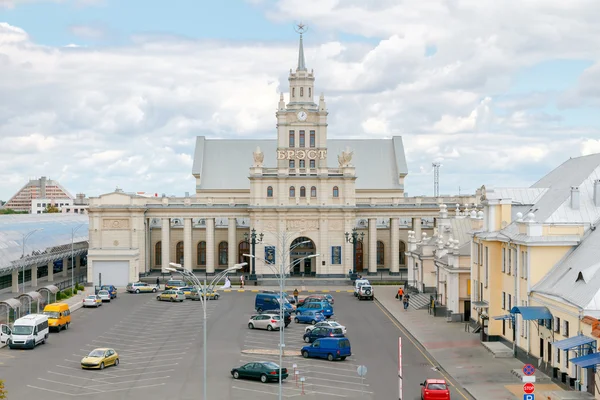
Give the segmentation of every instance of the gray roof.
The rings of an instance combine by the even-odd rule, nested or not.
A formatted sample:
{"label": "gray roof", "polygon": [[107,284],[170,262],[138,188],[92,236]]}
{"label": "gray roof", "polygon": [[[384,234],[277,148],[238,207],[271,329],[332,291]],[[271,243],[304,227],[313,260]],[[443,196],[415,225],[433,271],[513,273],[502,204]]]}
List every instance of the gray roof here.
{"label": "gray roof", "polygon": [[470,218],[454,218],[450,219],[451,226],[453,239],[458,240],[459,247],[466,243],[470,244],[471,240],[469,233],[472,229],[472,224]]}
{"label": "gray roof", "polygon": [[585,310],[600,311],[600,229],[595,229],[588,234],[581,243],[572,250],[548,272],[544,278],[533,287],[532,291],[542,293],[561,298]]}
{"label": "gray roof", "polygon": [[489,199],[501,200],[506,199],[510,199],[513,205],[534,205],[545,192],[547,188],[506,188],[489,188],[485,196]]}
{"label": "gray roof", "polygon": [[[193,175],[200,176],[200,190],[223,190],[228,189],[249,190],[250,185],[248,177],[253,161],[253,153],[258,146],[264,154],[264,168],[276,168],[277,164],[276,156],[277,146],[277,139],[251,140],[225,140],[207,139],[203,136],[197,137],[194,160],[192,171]],[[337,155],[349,147],[354,153],[351,164],[355,166],[356,174],[356,189],[392,189],[399,190],[404,188],[399,184],[399,175],[406,175],[408,171],[403,144],[401,137],[397,136],[390,139],[331,139],[327,140],[328,154],[328,168],[339,168]]]}
{"label": "gray roof", "polygon": [[88,241],[88,229],[89,219],[87,215],[55,213],[51,214],[17,214],[0,216],[0,272],[12,269],[17,261],[21,259],[23,251],[23,236],[38,228],[43,229],[30,235],[25,242],[25,258],[44,255],[43,259],[56,253],[58,258],[63,256],[57,252],[61,246],[66,250],[70,250],[71,242],[71,233],[73,229],[80,225],[74,235],[74,243],[84,242]]}

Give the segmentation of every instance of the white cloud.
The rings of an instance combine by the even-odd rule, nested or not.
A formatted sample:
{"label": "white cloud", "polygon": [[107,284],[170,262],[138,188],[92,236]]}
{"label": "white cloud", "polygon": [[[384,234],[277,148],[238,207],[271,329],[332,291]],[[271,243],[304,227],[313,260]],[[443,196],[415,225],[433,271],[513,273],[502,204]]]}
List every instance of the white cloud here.
{"label": "white cloud", "polygon": [[70,27],[71,32],[75,35],[82,38],[94,39],[98,39],[102,38],[106,35],[105,29],[97,26],[85,25],[74,25]]}
{"label": "white cloud", "polygon": [[[432,185],[431,162],[441,160],[442,192],[473,190],[483,184],[498,186],[530,183],[568,157],[599,150],[600,128],[562,126],[560,117],[531,109],[547,106],[549,99],[562,96],[575,106],[598,95],[598,67],[590,68],[581,78],[579,86],[566,93],[523,93],[495,99],[507,91],[518,69],[553,59],[582,59],[600,62],[600,51],[595,42],[600,30],[593,17],[600,8],[595,1],[583,0],[566,4],[557,0],[508,0],[503,2],[479,1],[308,0],[250,1],[255,7],[263,7],[271,20],[288,23],[302,18],[312,26],[305,38],[307,62],[317,75],[316,93],[324,92],[329,110],[329,134],[333,137],[376,137],[403,136],[410,171],[406,186],[410,194],[430,193]],[[0,199],[10,197],[30,176],[51,175],[71,190],[95,194],[113,190],[116,185],[132,191],[179,193],[194,191],[191,167],[196,135],[224,138],[275,137],[274,112],[280,91],[287,91],[287,72],[296,60],[296,43],[240,43],[190,40],[172,36],[135,36],[129,46],[117,48],[66,47],[54,48],[36,45],[23,29],[0,23],[0,91],[7,100],[0,100],[0,181],[9,182],[0,189]],[[362,35],[372,40],[356,43],[329,37],[338,32]],[[425,51],[433,45],[437,52],[428,58]]]}

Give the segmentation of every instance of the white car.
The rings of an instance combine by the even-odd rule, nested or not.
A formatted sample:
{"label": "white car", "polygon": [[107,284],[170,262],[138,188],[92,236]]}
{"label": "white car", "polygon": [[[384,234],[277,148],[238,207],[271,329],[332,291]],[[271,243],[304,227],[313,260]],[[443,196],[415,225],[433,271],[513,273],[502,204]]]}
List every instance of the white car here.
{"label": "white car", "polygon": [[369,280],[365,279],[357,279],[355,282],[354,292],[354,296],[357,298],[360,287],[364,285],[370,285],[370,284]]}
{"label": "white car", "polygon": [[363,284],[358,290],[357,297],[360,300],[366,299],[369,300],[374,300],[374,289],[371,285],[367,284]]}
{"label": "white car", "polygon": [[335,321],[328,320],[326,321],[319,322],[314,325],[307,326],[305,330],[305,333],[307,333],[318,327],[326,327],[341,328],[344,335],[347,334],[347,330],[345,326],[342,325]]}
{"label": "white car", "polygon": [[97,295],[101,298],[102,301],[110,302],[111,301],[111,297],[109,291],[105,290],[100,290]]}
{"label": "white car", "polygon": [[84,308],[89,307],[96,307],[96,308],[102,305],[102,299],[97,295],[89,295],[83,299],[83,306]]}
{"label": "white car", "polygon": [[249,320],[248,325],[249,329],[266,329],[270,331],[282,328],[281,327],[281,319],[279,315],[271,314],[260,314],[254,316]]}

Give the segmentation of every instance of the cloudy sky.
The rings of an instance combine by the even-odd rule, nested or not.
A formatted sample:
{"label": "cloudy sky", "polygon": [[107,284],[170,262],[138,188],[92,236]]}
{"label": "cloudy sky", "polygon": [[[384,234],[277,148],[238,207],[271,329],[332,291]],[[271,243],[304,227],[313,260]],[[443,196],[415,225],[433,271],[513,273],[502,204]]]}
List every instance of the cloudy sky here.
{"label": "cloudy sky", "polygon": [[478,186],[527,186],[567,158],[600,151],[600,47],[596,41],[600,35],[600,2],[594,0],[229,0],[0,0],[0,199],[7,200],[29,179],[44,175],[59,181],[70,191],[96,195],[116,189],[181,195],[195,190],[191,171],[195,137],[202,134],[212,138],[274,138],[278,92],[287,92],[287,73],[297,60],[297,38],[292,25],[302,20],[310,26],[305,38],[307,65],[317,73],[316,92],[325,92],[330,114],[329,133],[331,137],[381,138],[403,135],[409,167],[406,189],[409,195],[433,194],[432,161],[441,162],[441,193],[473,192]]}

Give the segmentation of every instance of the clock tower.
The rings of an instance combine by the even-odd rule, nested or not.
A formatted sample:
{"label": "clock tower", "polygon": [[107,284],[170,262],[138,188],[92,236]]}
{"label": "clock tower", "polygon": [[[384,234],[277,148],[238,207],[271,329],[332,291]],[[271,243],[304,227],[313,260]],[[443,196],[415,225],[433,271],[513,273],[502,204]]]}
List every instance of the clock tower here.
{"label": "clock tower", "polygon": [[300,23],[295,30],[300,34],[299,43],[298,64],[295,72],[291,70],[288,78],[289,84],[289,101],[286,105],[281,93],[277,113],[277,126],[278,132],[277,159],[278,169],[289,169],[289,174],[317,174],[318,168],[327,168],[327,111],[324,96],[321,94],[318,105],[314,101],[314,71],[307,71],[303,46],[303,34],[308,28]]}

